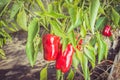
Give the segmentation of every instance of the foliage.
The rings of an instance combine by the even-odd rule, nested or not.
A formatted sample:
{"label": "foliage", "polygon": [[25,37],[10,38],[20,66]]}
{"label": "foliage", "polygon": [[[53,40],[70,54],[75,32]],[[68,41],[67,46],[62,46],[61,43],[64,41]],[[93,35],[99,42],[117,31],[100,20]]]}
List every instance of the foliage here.
{"label": "foliage", "polygon": [[[87,67],[89,62],[92,66],[92,68],[94,68],[96,64],[102,62],[100,61],[107,58],[108,48],[107,44],[105,41],[106,37],[100,34],[103,28],[106,24],[107,24],[111,25],[113,30],[117,29],[115,28],[120,28],[120,1],[118,0],[1,0],[0,3],[0,16],[1,20],[0,25],[0,51],[1,55],[5,55],[1,49],[1,48],[4,42],[5,44],[6,39],[10,38],[8,31],[14,32],[20,30],[18,29],[22,29],[28,32],[28,35],[26,47],[26,53],[31,66],[34,66],[35,62],[36,62],[37,54],[41,50],[42,45],[41,38],[43,34],[48,33],[54,34],[61,37],[61,41],[63,44],[63,50],[64,50],[67,44],[70,43],[74,46],[75,52],[75,54],[73,58],[73,66],[72,64],[74,70],[78,70],[78,65],[81,65],[82,70],[81,72],[83,73],[85,80],[90,80],[90,71],[88,67]],[[77,49],[76,46],[79,40],[79,39],[83,39],[82,49],[80,50]],[[74,75],[75,72],[71,69],[69,74],[67,78],[73,79]],[[57,78],[59,80],[61,76],[63,77],[62,73],[58,71]],[[48,74],[46,72],[46,67],[41,71],[41,75],[42,77],[42,73]],[[76,40],[76,35],[80,35],[78,40]]]}

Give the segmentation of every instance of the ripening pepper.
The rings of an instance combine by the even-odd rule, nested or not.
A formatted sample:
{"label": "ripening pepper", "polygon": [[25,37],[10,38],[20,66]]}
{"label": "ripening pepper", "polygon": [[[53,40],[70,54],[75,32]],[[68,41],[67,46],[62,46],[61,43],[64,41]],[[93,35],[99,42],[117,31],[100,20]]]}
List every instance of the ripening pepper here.
{"label": "ripening pepper", "polygon": [[49,61],[54,60],[56,60],[59,50],[60,39],[61,38],[55,35],[49,34],[45,34],[42,39],[43,44],[44,58],[44,59]]}
{"label": "ripening pepper", "polygon": [[103,30],[102,34],[107,37],[110,37],[112,35],[111,32],[111,26],[107,25],[106,25]]}
{"label": "ripening pepper", "polygon": [[76,47],[77,47],[78,50],[81,50],[81,46],[83,42],[83,41],[84,40],[80,39]]}
{"label": "ripening pepper", "polygon": [[[60,52],[58,55],[57,59],[56,60],[56,69],[60,69],[63,73],[67,72],[69,70],[72,63],[72,58],[74,51],[74,49],[72,45],[70,44],[68,44],[66,48],[63,52],[61,51]],[[62,46],[61,49],[62,50]]]}

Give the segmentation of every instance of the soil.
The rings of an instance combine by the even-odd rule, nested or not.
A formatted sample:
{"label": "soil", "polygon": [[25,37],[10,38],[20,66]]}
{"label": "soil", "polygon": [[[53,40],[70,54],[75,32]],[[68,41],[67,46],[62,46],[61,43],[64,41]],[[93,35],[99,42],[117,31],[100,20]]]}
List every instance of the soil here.
{"label": "soil", "polygon": [[[7,43],[3,48],[6,54],[7,59],[1,60],[0,61],[0,80],[40,80],[40,71],[49,63],[43,59],[43,54],[39,52],[37,59],[37,61],[34,67],[31,67],[26,56],[25,49],[26,40],[27,36],[27,33],[23,31],[19,31],[11,34],[13,39],[12,41]],[[110,45],[109,50],[108,58],[107,60],[103,60],[100,64],[96,65],[96,66],[91,72],[91,80],[107,80],[107,79],[110,73],[112,76],[111,69],[114,64],[114,59],[118,52],[119,52],[120,48],[119,43],[120,45],[120,37],[117,37],[116,40],[115,40],[108,45]],[[55,62],[50,62],[48,66],[48,80],[56,80],[56,72],[55,65],[54,67]],[[82,76],[79,72],[76,72],[74,79],[75,80],[84,80]],[[65,80],[66,80],[66,76],[65,75]],[[114,79],[113,79],[111,80],[116,80]]]}

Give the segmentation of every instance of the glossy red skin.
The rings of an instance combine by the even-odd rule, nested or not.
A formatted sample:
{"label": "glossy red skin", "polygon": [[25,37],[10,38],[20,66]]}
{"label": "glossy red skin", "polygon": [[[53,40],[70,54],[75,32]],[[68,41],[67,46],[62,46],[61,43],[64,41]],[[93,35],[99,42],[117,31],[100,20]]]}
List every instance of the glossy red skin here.
{"label": "glossy red skin", "polygon": [[43,44],[44,58],[44,59],[49,61],[54,60],[56,60],[59,50],[60,38],[58,36],[50,34],[47,34],[43,36],[42,40]]}
{"label": "glossy red skin", "polygon": [[65,73],[70,69],[72,62],[72,58],[74,51],[73,46],[70,44],[68,44],[64,52],[62,53],[63,52],[59,53],[58,57],[56,61],[56,69],[60,69],[63,73]]}
{"label": "glossy red skin", "polygon": [[107,37],[110,37],[112,35],[111,32],[111,27],[108,25],[106,25],[103,30],[102,34]]}

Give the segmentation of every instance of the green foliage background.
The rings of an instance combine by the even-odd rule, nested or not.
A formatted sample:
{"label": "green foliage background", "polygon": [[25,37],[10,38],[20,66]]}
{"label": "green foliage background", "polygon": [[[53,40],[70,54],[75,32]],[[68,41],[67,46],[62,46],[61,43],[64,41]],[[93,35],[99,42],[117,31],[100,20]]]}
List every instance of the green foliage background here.
{"label": "green foliage background", "polygon": [[[82,69],[81,73],[82,72],[84,76],[85,80],[90,80],[90,71],[88,67],[87,67],[89,62],[92,66],[92,68],[94,68],[96,64],[96,60],[98,65],[103,59],[107,59],[108,47],[105,41],[106,37],[104,37],[101,33],[101,32],[105,25],[110,24],[108,25],[112,26],[112,31],[114,32],[115,30],[120,28],[120,0],[0,0],[0,56],[1,58],[5,58],[5,54],[3,50],[2,51],[2,47],[6,42],[7,40],[11,40],[9,33],[18,31],[22,29],[28,32],[28,35],[26,47],[26,53],[31,66],[35,66],[34,65],[36,61],[37,55],[39,51],[42,51],[42,43],[41,39],[43,34],[48,33],[54,34],[61,37],[61,41],[63,44],[63,50],[64,50],[67,44],[70,43],[73,45],[76,51],[74,56],[73,57],[73,65],[74,69],[70,68],[70,72],[67,78],[71,80],[73,79],[74,75],[74,73],[78,70],[78,65],[81,65]],[[75,39],[78,34],[79,36],[80,34],[79,39],[83,39],[82,50],[79,51],[76,47],[77,44],[79,40]],[[45,73],[46,74],[47,68],[45,67],[41,72],[40,76],[41,76],[41,79],[47,78],[47,75],[43,75],[41,74]],[[61,77],[62,73],[58,71],[57,78],[57,80],[62,79]],[[89,39],[86,37],[90,37]]]}

